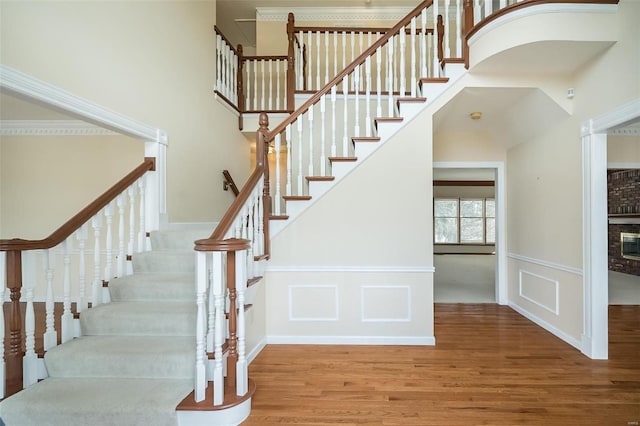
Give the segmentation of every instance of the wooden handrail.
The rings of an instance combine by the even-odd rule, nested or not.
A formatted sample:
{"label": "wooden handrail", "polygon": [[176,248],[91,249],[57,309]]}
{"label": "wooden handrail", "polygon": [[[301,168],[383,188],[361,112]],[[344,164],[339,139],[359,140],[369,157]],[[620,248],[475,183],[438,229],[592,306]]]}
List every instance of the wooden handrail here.
{"label": "wooden handrail", "polygon": [[251,60],[286,60],[289,58],[285,55],[273,55],[269,56],[242,56],[242,60],[244,61]]}
{"label": "wooden handrail", "polygon": [[236,185],[229,171],[224,169],[222,173],[225,179],[223,183],[223,188],[225,191],[229,189],[231,189],[235,196],[237,197],[239,193],[239,190]]}
{"label": "wooden handrail", "polygon": [[[297,26],[293,29],[298,32],[319,32],[323,33],[327,32],[331,34],[350,33],[386,33],[392,30],[394,28],[384,27],[299,27]],[[428,27],[425,32],[428,34],[433,34],[433,29]],[[409,28],[405,28],[405,34],[410,35],[412,30]],[[423,30],[420,28],[416,28],[416,36]]]}
{"label": "wooden handrail", "polygon": [[146,157],[143,163],[137,167],[87,206],[47,237],[40,240],[27,240],[18,238],[0,240],[0,251],[19,251],[48,249],[56,246],[61,243],[114,199],[148,171],[155,171],[155,157]]}
{"label": "wooden handrail", "polygon": [[374,43],[350,64],[339,73],[314,95],[309,98],[303,105],[298,108],[288,117],[272,130],[268,136],[267,142],[271,141],[276,135],[281,133],[301,115],[307,111],[309,107],[318,102],[322,96],[328,93],[332,87],[341,83],[344,77],[354,71],[357,66],[365,62],[366,58],[372,55],[377,49],[385,44],[397,33],[424,9],[433,4],[433,0],[425,0],[416,7],[410,13],[383,36]]}

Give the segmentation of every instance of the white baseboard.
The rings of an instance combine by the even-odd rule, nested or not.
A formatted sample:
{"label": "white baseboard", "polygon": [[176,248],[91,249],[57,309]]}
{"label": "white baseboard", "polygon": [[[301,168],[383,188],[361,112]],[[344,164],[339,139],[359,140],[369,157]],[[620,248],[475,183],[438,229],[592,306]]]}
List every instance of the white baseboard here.
{"label": "white baseboard", "polygon": [[330,345],[409,345],[434,346],[436,342],[434,336],[405,336],[401,337],[381,336],[267,336],[267,344],[307,344]]}
{"label": "white baseboard", "polygon": [[266,346],[267,342],[267,338],[265,337],[246,355],[249,365]]}
{"label": "white baseboard", "polygon": [[548,331],[572,346],[573,346],[582,352],[582,342],[567,334],[561,330],[547,322],[541,319],[527,310],[512,302],[508,302],[508,306],[531,321]]}

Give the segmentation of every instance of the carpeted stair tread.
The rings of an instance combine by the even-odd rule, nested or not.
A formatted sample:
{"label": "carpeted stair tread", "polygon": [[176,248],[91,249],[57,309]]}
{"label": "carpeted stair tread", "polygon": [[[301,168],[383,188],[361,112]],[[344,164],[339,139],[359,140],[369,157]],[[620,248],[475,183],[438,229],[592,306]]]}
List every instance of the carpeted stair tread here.
{"label": "carpeted stair tread", "polygon": [[0,416],[6,425],[29,426],[111,426],[115,425],[130,426],[134,425],[177,426],[177,418],[175,408],[193,389],[193,379],[142,379],[104,378],[100,379],[88,378],[62,378],[50,377],[4,400],[0,405]]}
{"label": "carpeted stair tread", "polygon": [[157,273],[161,272],[176,273],[190,273],[195,274],[195,254],[194,250],[153,250],[153,251],[137,253],[132,256],[133,262],[133,270],[134,274],[143,273]]}
{"label": "carpeted stair tread", "polygon": [[163,300],[174,301],[191,301],[195,304],[195,275],[190,273],[139,273],[114,279],[109,284],[109,290],[112,301],[159,301]]}
{"label": "carpeted stair tread", "polygon": [[118,377],[141,378],[193,378],[194,372],[193,361],[195,357],[195,339],[191,336],[83,336],[61,345],[55,347],[46,352],[45,361],[49,377]]}
{"label": "carpeted stair tread", "polygon": [[80,320],[82,335],[139,335],[194,336],[196,324],[196,304],[189,302],[112,302],[95,307],[82,312]]}

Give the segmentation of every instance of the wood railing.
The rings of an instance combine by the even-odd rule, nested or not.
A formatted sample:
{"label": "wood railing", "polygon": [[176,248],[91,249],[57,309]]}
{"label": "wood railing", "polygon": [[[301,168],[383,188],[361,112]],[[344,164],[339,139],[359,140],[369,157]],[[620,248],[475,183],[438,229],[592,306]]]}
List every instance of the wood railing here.
{"label": "wood railing", "polygon": [[[196,290],[197,302],[195,403],[205,400],[206,388],[213,385],[213,406],[222,405],[246,396],[249,391],[248,368],[245,349],[245,331],[244,304],[247,282],[259,274],[259,263],[270,256],[269,222],[271,201],[269,193],[269,171],[267,157],[268,118],[265,112],[260,115],[260,127],[257,133],[256,168],[209,238],[196,241]],[[226,369],[223,363],[223,349],[227,345]],[[224,320],[228,315],[228,338],[225,332]],[[226,307],[225,294],[228,293],[228,313]],[[213,358],[212,364],[207,362]],[[213,379],[210,385],[209,378]]]}
{"label": "wood railing", "polygon": [[223,190],[227,191],[227,190],[231,189],[232,193],[233,192],[236,197],[239,195],[239,190],[236,184],[229,171],[224,169],[222,173],[224,178],[223,185]]}
{"label": "wood railing", "polygon": [[[9,396],[43,378],[44,366],[40,366],[35,344],[34,295],[42,283],[46,289],[46,322],[43,338],[43,351],[58,345],[58,332],[55,328],[54,309],[54,294],[62,286],[63,310],[61,319],[60,340],[63,343],[79,335],[80,331],[77,315],[92,306],[110,301],[106,286],[112,278],[132,273],[131,257],[134,253],[149,250],[148,226],[154,213],[149,211],[145,201],[147,192],[147,172],[156,170],[156,159],[150,157],[104,193],[46,238],[41,240],[9,239],[0,240],[0,281],[3,285],[0,295],[4,296],[4,279],[9,290],[10,302],[8,319],[9,323],[8,351],[3,358],[7,367],[0,370],[0,384],[6,385],[2,396]],[[26,304],[24,327],[21,312],[21,297]],[[93,257],[89,258],[86,251],[93,241]],[[55,280],[55,271],[62,269],[61,282]],[[77,281],[71,279],[71,269],[77,270]],[[3,339],[5,327],[1,325],[0,329]],[[72,310],[72,299],[75,305],[75,314]],[[89,293],[86,284],[91,283]],[[35,261],[39,255],[41,262]]]}

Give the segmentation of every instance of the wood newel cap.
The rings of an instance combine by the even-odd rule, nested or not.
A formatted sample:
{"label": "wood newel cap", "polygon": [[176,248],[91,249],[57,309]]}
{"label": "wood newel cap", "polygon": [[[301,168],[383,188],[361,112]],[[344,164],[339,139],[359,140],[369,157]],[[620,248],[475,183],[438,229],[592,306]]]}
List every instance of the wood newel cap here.
{"label": "wood newel cap", "polygon": [[250,248],[251,241],[246,239],[231,238],[226,240],[204,239],[195,241],[195,251],[208,251],[229,252],[233,252],[242,250],[246,250]]}

